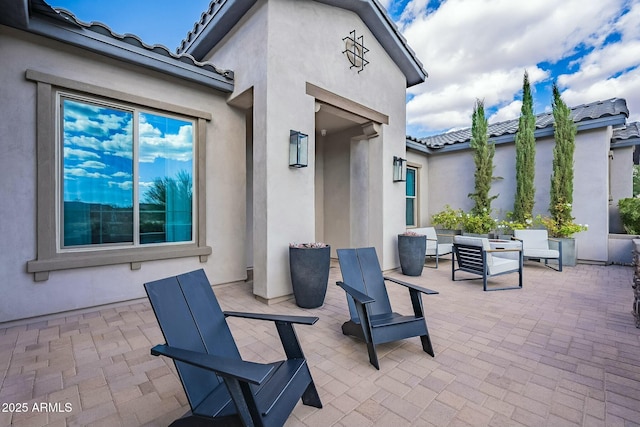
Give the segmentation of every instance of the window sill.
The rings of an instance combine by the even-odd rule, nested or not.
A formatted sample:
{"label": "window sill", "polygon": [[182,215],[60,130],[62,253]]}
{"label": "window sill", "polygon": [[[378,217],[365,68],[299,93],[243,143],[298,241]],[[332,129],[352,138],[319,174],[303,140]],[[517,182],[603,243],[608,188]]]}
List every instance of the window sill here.
{"label": "window sill", "polygon": [[60,253],[51,258],[27,261],[27,273],[34,273],[34,281],[46,281],[51,271],[130,263],[132,269],[139,269],[141,262],[159,260],[200,256],[200,262],[206,262],[208,257],[212,252],[211,247],[190,245],[188,246],[155,247],[149,248],[133,248],[85,252]]}

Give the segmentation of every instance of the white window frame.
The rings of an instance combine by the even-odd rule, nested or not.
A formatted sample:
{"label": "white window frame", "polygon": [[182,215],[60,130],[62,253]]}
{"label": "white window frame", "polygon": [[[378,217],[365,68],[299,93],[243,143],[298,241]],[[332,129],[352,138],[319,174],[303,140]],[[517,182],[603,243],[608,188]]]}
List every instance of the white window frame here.
{"label": "white window frame", "polygon": [[[37,180],[37,258],[27,262],[27,272],[34,273],[34,281],[43,281],[48,279],[50,271],[97,266],[129,263],[132,269],[140,269],[142,262],[156,260],[198,256],[205,263],[212,250],[206,243],[206,205],[205,201],[206,187],[205,177],[206,139],[206,124],[213,119],[210,113],[126,93],[33,70],[26,70],[26,79],[35,82],[37,103],[36,120]],[[194,199],[194,230],[192,242],[176,242],[154,245],[98,247],[84,247],[79,250],[59,250],[58,196],[57,187],[60,178],[58,167],[61,163],[58,150],[58,124],[60,120],[57,114],[58,92],[70,93],[109,104],[125,105],[156,113],[189,118],[194,121],[194,137],[195,141],[193,189]]]}

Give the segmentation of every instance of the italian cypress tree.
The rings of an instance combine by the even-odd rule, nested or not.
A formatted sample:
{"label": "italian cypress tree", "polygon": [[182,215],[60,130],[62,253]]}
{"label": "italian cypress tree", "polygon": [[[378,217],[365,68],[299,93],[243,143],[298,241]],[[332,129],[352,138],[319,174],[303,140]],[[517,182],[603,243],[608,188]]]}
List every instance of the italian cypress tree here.
{"label": "italian cypress tree", "polygon": [[553,100],[552,105],[554,120],[554,130],[555,146],[553,152],[553,157],[549,209],[551,216],[555,221],[557,228],[573,222],[571,205],[573,201],[573,195],[574,159],[576,127],[570,115],[570,109],[561,98],[561,94],[555,82],[553,88]]}
{"label": "italian cypress tree", "polygon": [[535,158],[536,150],[534,133],[535,129],[535,117],[533,111],[533,100],[527,71],[525,71],[523,83],[523,97],[520,118],[515,140],[516,156],[516,189],[513,214],[513,220],[519,223],[525,223],[527,219],[531,220],[535,198],[535,188],[534,184],[535,172]]}
{"label": "italian cypress tree", "polygon": [[491,201],[498,196],[488,196],[493,178],[493,159],[495,152],[495,145],[488,142],[488,138],[487,129],[488,125],[484,110],[484,103],[480,100],[476,100],[472,117],[472,135],[470,143],[470,147],[474,150],[474,159],[476,168],[475,173],[475,192],[468,195],[475,203],[472,212],[477,215],[490,213],[491,209]]}

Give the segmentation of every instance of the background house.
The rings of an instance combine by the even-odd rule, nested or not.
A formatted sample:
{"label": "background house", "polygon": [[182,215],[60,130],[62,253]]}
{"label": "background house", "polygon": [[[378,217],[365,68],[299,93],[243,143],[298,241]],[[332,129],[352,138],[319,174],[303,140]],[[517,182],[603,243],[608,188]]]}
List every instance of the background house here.
{"label": "background house", "polygon": [[[573,214],[577,223],[588,224],[589,230],[575,235],[579,260],[605,262],[610,261],[608,244],[609,234],[622,231],[616,205],[619,198],[632,197],[633,147],[640,142],[636,123],[627,125],[628,110],[624,99],[614,98],[608,100],[572,107],[572,116],[578,131],[576,137]],[[469,211],[473,206],[473,201],[466,196],[474,190],[474,169],[473,151],[469,147],[472,129],[469,128],[417,140],[409,138],[407,142],[409,164],[420,168],[420,188],[428,188],[428,192],[420,191],[420,224],[429,224],[432,215],[441,210],[446,204]],[[499,196],[492,203],[495,216],[502,219],[508,211],[512,211],[515,192],[515,135],[519,122],[515,120],[492,124],[488,126],[489,140],[496,144],[494,176],[501,178],[494,181],[490,194]],[[536,166],[535,185],[536,191],[534,214],[548,215],[550,182],[554,144],[552,113],[536,115]]]}

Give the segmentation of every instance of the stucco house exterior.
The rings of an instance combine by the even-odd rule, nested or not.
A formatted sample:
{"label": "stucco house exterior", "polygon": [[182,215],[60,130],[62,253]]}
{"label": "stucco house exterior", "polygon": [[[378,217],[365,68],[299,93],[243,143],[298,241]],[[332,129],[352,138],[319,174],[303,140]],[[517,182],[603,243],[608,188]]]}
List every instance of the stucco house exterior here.
{"label": "stucco house exterior", "polygon": [[[0,323],[144,297],[143,282],[203,267],[214,284],[239,282],[252,275],[255,296],[269,302],[291,297],[287,250],[290,242],[326,241],[335,248],[375,245],[384,270],[398,267],[394,237],[405,229],[405,184],[392,180],[393,157],[406,157],[405,118],[405,88],[423,82],[428,75],[382,7],[374,0],[213,0],[175,54],[162,46],[148,45],[132,35],[116,34],[103,24],[79,22],[71,13],[51,8],[44,0],[0,0],[0,109],[0,200],[0,253]],[[289,167],[290,136],[296,132],[308,135],[308,167]]]}
{"label": "stucco house exterior", "polygon": [[[615,248],[609,248],[610,233],[623,233],[617,207],[619,199],[633,196],[632,181],[634,147],[640,143],[637,123],[626,123],[629,113],[625,99],[614,98],[572,107],[571,114],[577,127],[576,146],[574,157],[574,189],[573,214],[577,223],[588,224],[588,230],[575,235],[578,260],[605,263],[616,260]],[[420,191],[418,218],[421,226],[430,224],[432,215],[448,205],[468,211],[473,207],[473,201],[466,196],[474,190],[474,169],[473,151],[469,147],[471,128],[419,139],[407,138],[407,157],[409,167],[417,168],[420,188],[428,188],[428,192]],[[493,182],[490,195],[499,195],[492,203],[495,218],[504,219],[507,212],[512,211],[515,192],[515,136],[518,126],[518,119],[488,125],[489,141],[495,143],[494,176],[500,178]],[[554,144],[553,114],[549,112],[536,115],[536,158],[534,215],[548,215],[550,182]],[[630,248],[626,257],[630,258]]]}
{"label": "stucco house exterior", "polygon": [[[142,298],[144,282],[203,267],[213,284],[238,283],[252,278],[254,296],[268,303],[291,297],[288,257],[288,243],[322,241],[336,248],[375,246],[384,270],[398,267],[396,236],[406,230],[409,209],[417,226],[429,225],[431,215],[447,204],[468,209],[474,169],[465,131],[418,140],[406,137],[406,88],[426,81],[426,71],[377,0],[213,0],[175,53],[159,45],[148,45],[134,35],[119,35],[103,24],[80,22],[71,12],[54,9],[43,0],[0,0],[0,110],[0,274],[0,323]],[[573,108],[578,128],[574,216],[591,227],[579,236],[579,257],[585,260],[607,261],[606,235],[616,227],[615,201],[631,194],[630,155],[640,140],[638,124],[625,125],[628,112],[622,99]],[[500,196],[493,204],[502,213],[511,209],[514,171],[513,122],[492,125],[490,138],[497,143],[496,175],[505,177],[493,187]],[[554,130],[549,117],[538,117],[537,190],[536,211],[546,211]],[[290,140],[295,135],[307,135],[307,167],[290,167]],[[416,179],[412,199],[407,198],[405,182],[394,179],[393,169],[395,158],[407,159],[408,172]]]}

